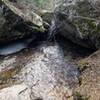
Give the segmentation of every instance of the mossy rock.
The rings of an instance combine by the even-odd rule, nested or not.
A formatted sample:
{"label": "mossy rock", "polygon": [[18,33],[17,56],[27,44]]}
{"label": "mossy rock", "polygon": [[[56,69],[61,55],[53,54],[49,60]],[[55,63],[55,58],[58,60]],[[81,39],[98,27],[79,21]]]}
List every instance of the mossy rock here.
{"label": "mossy rock", "polygon": [[75,92],[74,95],[74,100],[89,100],[89,97],[82,95],[78,92]]}
{"label": "mossy rock", "polygon": [[81,72],[88,68],[88,67],[92,67],[90,66],[88,61],[85,60],[87,59],[84,59],[78,62],[78,68],[80,72]]}
{"label": "mossy rock", "polygon": [[[45,16],[46,13],[50,13],[50,17],[48,17],[49,20],[51,20],[51,14],[54,12],[56,5],[60,0],[23,0],[19,1],[21,0],[11,1],[7,0],[3,0],[3,3],[15,14],[20,17],[26,22],[31,23],[27,25],[30,25],[34,30],[34,27],[37,27],[37,30],[41,31],[40,30],[44,31],[45,30],[44,27],[44,23],[47,23],[45,22],[46,20],[41,18],[43,17],[41,16]],[[47,17],[45,18],[47,19]]]}
{"label": "mossy rock", "polygon": [[[36,36],[36,34],[42,33],[46,31],[50,26],[54,10],[55,10],[55,7],[58,2],[58,1],[62,1],[60,0],[4,0],[0,1],[0,42],[5,42],[6,39],[7,43],[9,41],[15,40],[20,38],[27,37],[27,35],[32,35]],[[27,30],[22,30],[25,29]],[[29,31],[32,30],[31,32]],[[18,30],[19,29],[21,30]]]}
{"label": "mossy rock", "polygon": [[[10,11],[5,12],[5,10],[3,8],[4,5],[0,5],[0,43],[7,42],[14,40],[15,40],[24,36],[25,34],[18,31],[19,30],[14,30],[14,24],[15,26],[14,22],[17,22],[15,21],[20,19],[18,18],[16,18],[15,15],[11,15],[13,14],[8,12]],[[9,16],[9,20],[6,16],[6,15]]]}
{"label": "mossy rock", "polygon": [[95,48],[99,48],[100,46],[100,9],[99,11],[100,7],[100,5],[99,7],[100,1],[98,0],[91,1],[89,0],[73,0],[70,2],[67,1],[60,6],[57,14],[58,18],[57,22],[55,22],[60,24],[60,28],[57,29],[59,34],[61,34],[75,43],[79,44],[80,45],[85,47],[94,49]]}

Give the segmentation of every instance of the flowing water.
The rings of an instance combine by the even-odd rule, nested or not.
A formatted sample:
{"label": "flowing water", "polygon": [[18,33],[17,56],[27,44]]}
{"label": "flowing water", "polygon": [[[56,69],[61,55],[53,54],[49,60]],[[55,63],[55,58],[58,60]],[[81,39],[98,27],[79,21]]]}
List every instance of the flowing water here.
{"label": "flowing water", "polygon": [[[37,98],[31,100],[66,100],[67,96],[65,96],[65,94],[68,94],[68,96],[72,96],[73,92],[72,90],[79,84],[79,76],[80,74],[74,62],[77,61],[79,61],[76,59],[79,57],[87,51],[84,51],[83,48],[78,47],[74,44],[68,43],[64,41],[63,40],[65,39],[62,39],[62,41],[60,36],[59,41],[61,41],[62,45],[64,45],[63,50],[59,42],[58,43],[53,41],[53,44],[48,44],[47,42],[43,43],[41,41],[41,45],[37,47],[38,48],[34,51],[32,48],[31,53],[29,49],[26,51],[21,55],[19,54],[21,53],[15,54],[17,59],[14,59],[14,63],[14,64],[18,66],[20,65],[22,68],[21,72],[16,76],[20,80],[24,82],[31,90],[32,94],[32,98]],[[7,55],[15,53],[20,51],[28,47],[28,46],[33,39],[26,39],[28,40],[17,41],[10,43],[6,45],[0,46],[0,55]],[[53,17],[53,18],[51,21],[51,25],[48,33],[49,35],[48,39],[52,39],[52,37],[55,41],[55,35],[57,34],[56,29],[61,26],[58,24],[57,26],[56,23],[57,19],[55,15],[57,13],[56,10],[55,11]],[[10,62],[12,63],[13,61],[11,58],[13,58],[13,56],[10,58],[7,58],[7,62]],[[59,6],[61,3],[62,2],[58,2],[55,6],[55,9],[59,7]],[[5,62],[2,62],[2,65],[5,67]],[[75,61],[73,60],[73,56],[76,60]],[[13,63],[9,65],[13,66]],[[51,94],[50,96],[50,93],[53,93],[53,95]],[[66,55],[63,54],[66,53]],[[32,42],[31,44],[33,45]],[[41,99],[36,99],[39,98]],[[74,57],[78,57],[76,58]],[[38,39],[37,40],[38,42]]]}
{"label": "flowing water", "polygon": [[27,48],[28,44],[33,40],[31,39],[27,39],[29,40],[20,40],[22,41],[18,40],[14,42],[10,43],[0,46],[0,55],[6,56],[7,55],[15,53],[20,51],[26,48]]}

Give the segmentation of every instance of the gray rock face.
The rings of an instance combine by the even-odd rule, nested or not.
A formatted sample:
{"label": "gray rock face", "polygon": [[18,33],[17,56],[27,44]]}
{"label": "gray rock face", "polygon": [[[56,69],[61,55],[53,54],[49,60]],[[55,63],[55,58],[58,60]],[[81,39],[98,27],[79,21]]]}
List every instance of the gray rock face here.
{"label": "gray rock face", "polygon": [[[8,0],[1,0],[0,3],[0,42],[5,42],[6,39],[7,43],[9,41],[14,40],[25,37],[26,36],[31,34],[32,35],[37,35],[33,33],[35,33],[40,34],[36,32],[43,32],[49,28],[50,26],[50,25],[52,18],[55,7],[59,4],[60,4],[61,0],[42,0],[44,1],[38,0],[29,0],[31,1],[25,0],[14,0],[16,1],[10,0],[12,1]],[[28,32],[25,30],[25,32],[23,32],[19,30],[18,31],[18,26],[20,29],[20,25],[22,27],[21,30],[25,29],[33,30],[32,31],[34,32],[29,32],[28,30]],[[17,25],[17,29],[16,27]]]}
{"label": "gray rock face", "polygon": [[[38,15],[34,14],[36,15],[33,19],[29,17],[31,16],[29,15],[25,15],[27,14],[23,13],[13,5],[10,1],[4,0],[5,1],[1,0],[0,3],[0,43],[5,43],[18,39],[22,38],[31,34],[30,29],[33,29],[34,33],[37,31],[37,29],[40,29],[37,27],[39,26],[40,28],[39,24],[43,25],[41,23],[42,20]],[[30,26],[28,26],[28,23],[26,26],[26,22],[30,22],[30,20],[31,20],[33,24],[36,24],[33,25],[35,29],[34,29]],[[22,29],[21,30],[23,30],[24,28],[24,31],[20,31],[19,29],[16,28],[18,27],[22,27]],[[36,35],[37,34],[33,34],[35,38]],[[23,16],[26,18],[21,17]],[[26,21],[23,20],[28,20]],[[39,31],[41,30],[38,30],[38,32]],[[37,25],[36,27],[35,25],[36,25]],[[28,28],[28,32],[27,30]],[[24,25],[21,25],[22,24]]]}
{"label": "gray rock face", "polygon": [[[66,61],[66,63],[64,60],[62,51],[58,45],[59,44],[48,44],[46,45],[44,44],[40,46],[35,50],[26,51],[22,53],[16,54],[18,55],[13,55],[10,57],[5,57],[3,61],[2,59],[0,66],[1,66],[0,73],[0,78],[1,80],[0,85],[1,83],[0,88],[1,88],[5,86],[17,83],[22,82],[27,85],[27,86],[31,91],[31,100],[34,100],[40,98],[44,100],[72,100],[72,97],[73,91],[77,85],[78,83],[78,74],[77,70],[74,65],[73,65]],[[2,93],[2,89],[0,92]],[[8,100],[10,99],[5,99]]]}
{"label": "gray rock face", "polygon": [[96,48],[94,47],[99,48],[100,46],[100,16],[99,18],[100,12],[100,8],[99,4],[100,6],[100,1],[98,0],[66,0],[60,7],[59,5],[59,9],[56,10],[56,19],[57,17],[55,24],[56,22],[57,27],[57,31],[64,36],[74,42],[82,46],[89,48]]}
{"label": "gray rock face", "polygon": [[[25,36],[29,36],[30,34],[31,33],[27,31],[25,25],[23,25],[24,31],[22,31],[18,29],[17,28],[16,26],[21,24],[18,23],[22,23],[22,22],[21,18],[18,17],[14,14],[2,3],[0,5],[0,45],[2,43],[6,43],[17,40],[18,39],[24,38]],[[34,34],[33,38],[36,37]]]}
{"label": "gray rock face", "polygon": [[[33,13],[35,12],[28,8],[26,10],[25,7],[23,7],[24,2],[23,4],[17,3],[17,1],[15,2],[7,0],[3,0],[1,1],[5,4],[3,5],[7,5],[5,6],[9,8],[7,9],[9,9],[13,12],[11,13],[14,14],[18,17],[19,16],[20,17],[25,21],[29,23],[30,21],[31,25],[32,23],[34,28],[35,26],[33,25],[36,25],[38,29],[39,26],[42,30],[43,26],[43,22],[41,17],[35,13]],[[27,1],[27,3],[28,3],[28,2]],[[34,2],[33,3],[34,5]],[[23,8],[20,8],[21,7]]]}
{"label": "gray rock face", "polygon": [[50,21],[52,17],[51,17],[53,12],[54,12],[55,7],[60,3],[60,0],[29,0],[31,1],[25,0],[20,0],[22,1],[18,0],[14,2],[15,1],[3,0],[2,1],[13,13],[17,15],[18,18],[18,16],[20,17],[27,23],[31,23],[30,25],[28,24],[31,28],[36,29],[39,31],[44,31],[44,24],[49,25],[47,24],[51,24],[47,22],[49,21],[50,23]]}
{"label": "gray rock face", "polygon": [[[10,17],[11,19],[9,21],[5,18],[4,11],[3,11],[3,5],[0,5],[0,44],[1,42],[7,42],[16,39],[16,38],[19,38],[24,35],[22,33],[12,29],[14,24],[14,20],[12,19],[12,17]],[[10,21],[12,19],[12,22]],[[13,22],[13,23],[12,23]]]}

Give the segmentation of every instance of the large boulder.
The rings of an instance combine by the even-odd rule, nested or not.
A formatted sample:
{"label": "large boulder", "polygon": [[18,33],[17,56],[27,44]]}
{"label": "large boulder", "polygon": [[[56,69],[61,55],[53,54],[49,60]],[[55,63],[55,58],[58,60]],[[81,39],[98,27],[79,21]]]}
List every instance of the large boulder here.
{"label": "large boulder", "polygon": [[[27,90],[28,88],[31,92],[31,99],[28,100],[68,100],[73,100],[73,99],[72,95],[74,90],[78,83],[78,74],[77,70],[75,66],[69,62],[69,60],[65,62],[63,56],[64,58],[63,53],[59,45],[57,44],[48,43],[46,44],[42,44],[42,45],[37,47],[34,51],[34,49],[27,50],[27,49],[23,52],[22,52],[12,55],[5,57],[1,60],[0,61],[0,89],[1,87],[0,94],[0,98],[5,98],[6,100],[10,100],[3,94],[6,93],[8,98],[9,96],[13,98],[13,95],[12,91],[15,91],[15,94],[14,92],[15,97],[17,95],[17,97],[15,98],[18,98],[18,93],[20,91],[21,91],[20,94],[23,94],[28,91]],[[21,83],[25,84],[27,88],[19,89],[22,87],[19,85],[15,85],[17,84],[21,84]],[[5,99],[0,99],[0,100],[4,100]],[[17,93],[16,91],[19,90]],[[11,86],[14,85],[16,86]],[[4,88],[7,87],[9,88]],[[20,99],[23,100],[25,99]],[[14,90],[15,88],[16,90]],[[11,100],[13,100],[12,98]],[[23,88],[23,85],[22,86]]]}
{"label": "large boulder", "polygon": [[[24,24],[22,25],[20,24],[21,25],[17,24],[22,22],[22,21],[20,17],[15,17],[17,16],[12,13],[14,12],[12,12],[8,9],[7,9],[5,5],[3,5],[0,1],[0,44],[5,43],[6,43],[16,40],[16,39],[20,39],[28,36],[31,34],[31,30]],[[34,33],[33,38],[37,37],[36,36],[34,31]]]}
{"label": "large boulder", "polygon": [[[19,17],[21,17],[23,20],[24,21],[28,23],[32,24],[33,28],[36,26],[42,29],[43,27],[43,22],[42,18],[33,11],[34,10],[29,8],[31,7],[24,5],[24,3],[25,5],[27,1],[27,5],[28,4],[27,0],[25,3],[24,2],[12,1],[6,0],[2,0],[2,3],[7,7],[7,11],[8,9],[11,10],[12,14],[12,15],[9,16],[15,15],[14,18]],[[34,2],[31,2],[31,4],[34,4]],[[28,7],[27,8],[27,9],[24,8]],[[4,12],[7,13],[9,12]],[[16,20],[18,20],[17,18]]]}
{"label": "large boulder", "polygon": [[39,30],[40,29],[42,31],[44,31],[44,26],[46,25],[48,26],[50,24],[52,17],[53,14],[56,7],[56,6],[60,4],[61,0],[29,0],[31,1],[23,0],[19,1],[21,0],[14,0],[16,1],[10,0],[12,1],[6,0],[2,0],[2,1],[13,13],[11,14],[15,14],[20,17],[24,20],[24,22],[28,23],[28,25],[34,29],[34,28]]}
{"label": "large boulder", "polygon": [[[76,92],[78,99],[81,95],[81,98],[88,98],[86,99],[81,99],[84,100],[95,100],[93,99],[98,100],[100,100],[100,50],[96,51],[96,52],[92,54],[88,57],[78,62],[78,65],[81,72],[80,81],[80,85],[77,89],[76,87]],[[77,100],[76,98],[75,100]]]}
{"label": "large boulder", "polygon": [[55,20],[56,25],[57,29],[56,29],[58,33],[59,33],[64,36],[68,39],[69,39],[75,43],[76,43],[82,46],[89,48],[96,48],[94,47],[99,48],[100,46],[100,16],[99,18],[100,12],[100,1],[98,0],[66,0],[58,7],[60,8],[57,8],[55,12],[56,12],[55,15],[56,15]]}
{"label": "large boulder", "polygon": [[[0,42],[1,40],[5,42],[5,39],[8,43],[8,41],[15,40],[17,38],[22,38],[28,35],[32,34],[34,36],[37,34],[39,34],[39,32],[43,32],[47,30],[50,26],[50,25],[52,18],[55,7],[59,4],[61,0],[28,0],[30,1],[26,0],[1,0],[0,3]],[[29,31],[32,30],[32,32]]]}

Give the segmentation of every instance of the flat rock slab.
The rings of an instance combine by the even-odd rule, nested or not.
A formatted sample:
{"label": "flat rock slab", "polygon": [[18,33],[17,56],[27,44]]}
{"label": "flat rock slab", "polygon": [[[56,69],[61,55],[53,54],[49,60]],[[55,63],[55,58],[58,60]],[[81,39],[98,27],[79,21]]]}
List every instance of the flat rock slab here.
{"label": "flat rock slab", "polygon": [[[14,55],[11,55],[2,59],[0,66],[1,66],[0,73],[1,84],[0,87],[2,88],[6,87],[12,86],[12,84],[17,84],[17,82],[22,82],[27,85],[27,87],[31,90],[32,96],[31,94],[32,100],[39,98],[43,99],[44,100],[72,100],[72,95],[75,88],[78,84],[78,75],[79,75],[76,67],[68,61],[65,62],[64,60],[64,56],[62,50],[58,44],[56,43],[53,44],[51,43],[44,44],[46,43],[43,44],[39,46],[35,49],[26,50],[23,52],[18,53]],[[8,100],[10,99],[5,99]]]}

